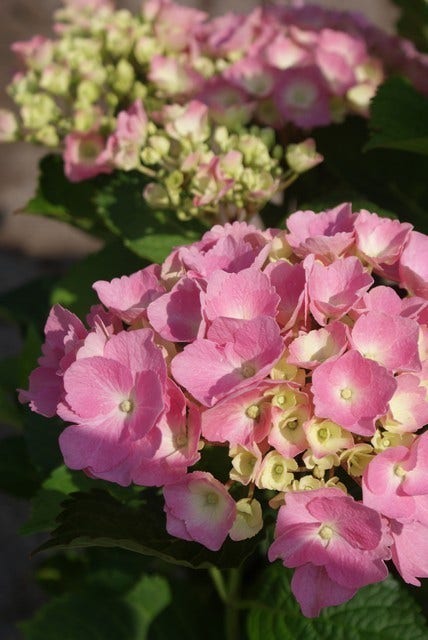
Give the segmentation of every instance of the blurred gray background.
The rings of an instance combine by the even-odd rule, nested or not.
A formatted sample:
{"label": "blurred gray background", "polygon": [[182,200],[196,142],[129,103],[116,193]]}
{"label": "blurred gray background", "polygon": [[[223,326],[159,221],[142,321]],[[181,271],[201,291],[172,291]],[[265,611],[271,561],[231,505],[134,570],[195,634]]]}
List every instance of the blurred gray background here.
{"label": "blurred gray background", "polygon": [[[22,207],[34,192],[37,175],[37,164],[44,151],[25,144],[0,145],[0,293],[14,288],[43,273],[56,270],[64,265],[97,249],[99,245],[97,241],[83,233],[55,221],[14,213]],[[0,493],[0,640],[20,640],[22,636],[15,627],[15,621],[31,616],[44,597],[32,580],[32,562],[28,554],[36,546],[35,539],[20,538],[17,531],[28,515],[28,504]],[[9,50],[11,42],[28,39],[37,34],[50,35],[52,11],[60,6],[60,0],[0,0],[0,108],[12,106],[5,92],[5,87],[16,69],[15,59]],[[386,30],[393,31],[397,12],[387,0],[314,0],[314,3],[336,8],[361,11]],[[182,4],[198,7],[211,13],[220,14],[226,11],[248,11],[258,4],[255,0],[219,0],[187,1]],[[0,358],[19,354],[20,342],[17,330],[0,321]],[[118,0],[117,5],[135,10],[142,4],[137,0]],[[0,426],[0,437],[11,433]]]}

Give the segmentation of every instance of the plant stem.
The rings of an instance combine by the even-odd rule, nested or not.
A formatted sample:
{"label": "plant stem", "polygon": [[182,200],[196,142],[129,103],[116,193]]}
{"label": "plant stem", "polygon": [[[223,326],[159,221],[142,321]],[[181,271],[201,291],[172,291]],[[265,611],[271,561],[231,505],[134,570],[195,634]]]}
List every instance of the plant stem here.
{"label": "plant stem", "polygon": [[217,567],[209,567],[209,573],[217,592],[224,605],[225,613],[225,640],[239,640],[239,615],[240,611],[243,607],[239,599],[239,594],[241,582],[241,573],[240,569],[230,569],[228,572],[228,580],[225,580],[225,575]]}
{"label": "plant stem", "polygon": [[228,599],[226,603],[225,616],[226,640],[239,640],[239,608],[235,606],[235,603],[238,598],[241,584],[241,573],[239,569],[231,569],[229,574],[228,593]]}

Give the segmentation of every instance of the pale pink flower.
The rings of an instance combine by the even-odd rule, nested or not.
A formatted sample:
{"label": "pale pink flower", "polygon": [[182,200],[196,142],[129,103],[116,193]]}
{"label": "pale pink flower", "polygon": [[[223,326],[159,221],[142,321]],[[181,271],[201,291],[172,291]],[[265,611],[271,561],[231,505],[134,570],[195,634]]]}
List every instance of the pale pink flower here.
{"label": "pale pink flower", "polygon": [[253,58],[245,57],[227,68],[223,74],[223,77],[252,96],[260,98],[268,96],[272,93],[276,79],[274,70],[270,69],[268,65],[262,61],[258,56]]}
{"label": "pale pink flower", "polygon": [[409,236],[408,240],[400,258],[399,264],[400,284],[408,289],[413,294],[428,299],[428,236],[413,230]]}
{"label": "pale pink flower", "polygon": [[303,332],[288,345],[289,353],[287,360],[288,362],[308,369],[312,369],[332,357],[342,355],[348,347],[348,331],[346,325],[339,321],[334,321],[319,330],[313,330],[306,333]]}
{"label": "pale pink flower", "polygon": [[401,223],[397,220],[393,220],[386,218],[381,218],[376,214],[363,210],[358,213],[355,223],[356,246],[362,257],[382,274],[384,269],[387,269],[386,274],[390,277],[394,274],[396,280],[398,274],[397,269],[392,270],[390,266],[396,264],[413,227],[408,223]]}
{"label": "pale pink flower", "polygon": [[362,356],[357,351],[351,350],[336,359],[328,360],[314,370],[312,380],[312,391],[314,399],[316,417],[328,418],[354,433],[369,436],[375,433],[375,420],[387,412],[388,404],[397,386],[395,379],[385,368],[373,361]]}
{"label": "pale pink flower", "polygon": [[343,32],[330,29],[324,29],[319,32],[318,42],[315,51],[316,61],[319,67],[331,88],[336,94],[343,95],[351,87],[356,83],[356,68],[367,59],[367,53],[366,46],[362,39],[354,37],[351,35]]}
{"label": "pale pink flower", "polygon": [[393,543],[391,548],[392,554],[392,560],[403,579],[408,583],[417,586],[421,585],[419,578],[428,578],[428,525],[416,521],[407,523],[398,522],[397,520],[390,520],[390,527]]}
{"label": "pale pink flower", "polygon": [[[332,601],[341,601],[339,587],[343,588],[344,601],[358,589],[368,584],[379,582],[387,577],[388,571],[384,561],[391,557],[386,547],[381,518],[377,512],[356,501],[338,489],[329,488],[300,492],[287,493],[285,505],[280,508],[275,531],[275,539],[269,550],[268,555],[270,562],[280,557],[285,566],[293,568],[308,566],[323,567],[328,577],[337,586]],[[312,593],[317,587],[318,579],[304,586],[301,579],[297,579],[292,587],[295,595],[307,615],[316,616],[322,604]],[[326,584],[325,573],[321,577],[321,582]]]}
{"label": "pale pink flower", "polygon": [[316,321],[321,325],[326,325],[329,319],[339,319],[349,311],[361,298],[373,283],[373,279],[356,257],[349,257],[338,260],[329,265],[325,266],[319,262],[310,262],[308,256],[304,263],[308,271],[307,278],[307,286],[309,298],[309,308]]}
{"label": "pale pink flower", "polygon": [[47,417],[54,417],[57,407],[63,395],[63,373],[76,357],[76,353],[83,342],[88,333],[79,318],[59,305],[55,305],[50,312],[44,328],[45,341],[42,347],[42,355],[38,360],[39,366],[30,374],[28,391],[19,390],[19,400],[23,403],[29,403],[31,410]]}
{"label": "pale pink flower", "polygon": [[112,172],[113,168],[110,154],[106,148],[105,139],[99,134],[94,132],[84,133],[75,132],[68,134],[65,138],[65,147],[63,156],[64,160],[64,170],[67,177],[71,182],[77,182],[91,178],[101,174],[108,174]]}
{"label": "pale pink flower", "polygon": [[270,284],[268,276],[264,274],[257,268],[251,267],[236,273],[229,273],[219,270],[213,273],[208,279],[206,293],[202,294],[203,313],[208,320],[212,321],[219,317],[225,317],[249,320],[261,316],[275,317],[277,310],[279,299],[274,287]]}
{"label": "pale pink flower", "polygon": [[210,442],[228,442],[233,445],[239,444],[245,447],[251,447],[254,443],[258,443],[265,439],[269,432],[272,418],[271,413],[272,406],[268,398],[262,395],[269,385],[265,383],[256,383],[255,385],[245,390],[230,394],[224,399],[202,413],[202,434]]}
{"label": "pale pink flower", "polygon": [[274,67],[282,70],[305,64],[312,60],[308,50],[298,45],[290,38],[281,33],[278,33],[273,41],[269,43],[264,52],[267,62]]}
{"label": "pale pink flower", "polygon": [[419,371],[421,367],[418,350],[419,327],[416,321],[387,313],[370,311],[358,318],[351,332],[351,343],[354,349],[358,350],[362,355],[375,361],[392,371]]}
{"label": "pale pink flower", "polygon": [[188,345],[172,360],[171,369],[175,380],[183,386],[200,402],[206,406],[211,406],[232,391],[238,391],[265,377],[282,354],[283,344],[276,321],[268,317],[259,317],[252,320],[217,319],[208,330],[207,339],[198,339]]}
{"label": "pale pink flower", "polygon": [[389,413],[385,423],[386,428],[390,431],[397,433],[413,433],[427,424],[428,424],[428,401],[426,388],[421,385],[421,380],[415,375],[408,373],[404,373],[396,376],[397,388],[389,403]]}
{"label": "pale pink flower", "polygon": [[329,92],[324,79],[316,66],[307,66],[287,69],[279,72],[273,95],[275,104],[285,121],[290,121],[303,129],[311,127],[325,125],[331,123],[330,99]]}
{"label": "pale pink flower", "polygon": [[140,155],[141,149],[145,142],[147,134],[148,117],[140,100],[136,100],[126,111],[121,111],[117,117],[117,123],[115,132],[110,136],[107,142],[107,149],[116,167],[128,171],[137,168],[140,164]]}
{"label": "pale pink flower", "polygon": [[224,486],[209,473],[200,471],[188,474],[180,481],[170,484],[164,488],[165,508],[167,519],[167,531],[172,535],[183,539],[196,541],[213,551],[219,550],[226,538],[233,524],[236,514],[236,506],[234,501],[230,496]]}
{"label": "pale pink flower", "polygon": [[277,317],[277,322],[284,331],[290,329],[299,321],[303,321],[304,313],[303,302],[304,304],[305,284],[306,280],[305,271],[302,265],[298,263],[293,265],[285,261],[278,261],[269,264],[264,271],[280,298]]}
{"label": "pale pink flower", "polygon": [[206,105],[196,100],[193,100],[183,106],[179,105],[166,105],[162,111],[162,119],[165,125],[165,129],[170,137],[177,140],[187,139],[193,144],[199,144],[209,137],[208,109]]}
{"label": "pale pink flower", "polygon": [[171,57],[156,55],[150,60],[150,67],[148,75],[149,80],[162,92],[170,96],[188,95],[189,94],[194,95],[203,83],[203,77],[198,73],[187,63]]}
{"label": "pale pink flower", "polygon": [[311,253],[317,257],[331,262],[345,253],[354,243],[354,224],[355,216],[349,203],[344,203],[334,208],[318,213],[310,211],[299,211],[292,214],[287,218],[286,222],[289,232],[286,237],[295,254],[302,258]]}
{"label": "pale pink flower", "polygon": [[367,465],[363,478],[363,503],[388,517],[396,519],[404,523],[414,521],[422,522],[428,527],[428,467],[427,463],[428,449],[428,432],[425,432],[414,441],[410,449],[403,446],[395,446],[380,453]]}
{"label": "pale pink flower", "polygon": [[159,281],[160,269],[159,265],[151,265],[143,269],[128,276],[123,276],[119,278],[115,278],[110,282],[101,280],[94,283],[93,286],[100,300],[108,309],[122,320],[130,324],[140,318],[146,315],[146,310],[150,303],[164,293],[165,289]]}
{"label": "pale pink flower", "polygon": [[201,289],[196,280],[184,277],[175,284],[171,291],[162,295],[156,299],[149,305],[147,313],[150,322],[153,327],[164,339],[176,342],[192,342],[198,336],[200,327],[202,320],[201,303],[200,301]]}

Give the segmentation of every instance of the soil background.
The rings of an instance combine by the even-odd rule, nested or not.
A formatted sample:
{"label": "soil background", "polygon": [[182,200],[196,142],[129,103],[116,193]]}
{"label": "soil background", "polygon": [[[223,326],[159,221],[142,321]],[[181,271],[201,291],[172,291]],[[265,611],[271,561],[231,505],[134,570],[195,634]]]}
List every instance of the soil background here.
{"label": "soil background", "polygon": [[[0,146],[0,294],[23,284],[44,273],[61,272],[72,262],[96,250],[99,246],[98,241],[61,223],[16,213],[34,192],[37,176],[37,164],[44,151],[22,143]],[[16,626],[17,621],[30,617],[45,598],[31,577],[35,562],[28,557],[38,541],[31,537],[21,538],[17,530],[27,520],[28,504],[0,492],[0,640],[21,640],[22,636]],[[60,6],[60,0],[0,0],[0,107],[12,107],[4,89],[16,69],[16,62],[10,51],[11,43],[18,40],[26,40],[36,34],[51,35],[52,12]],[[386,0],[314,0],[316,4],[342,9],[360,11],[386,30],[392,33],[397,15],[395,8]],[[252,0],[202,0],[198,2],[183,1],[182,4],[198,7],[213,14],[219,14],[229,11],[249,11],[259,3]],[[20,353],[20,334],[15,328],[0,321],[0,359]],[[137,10],[141,3],[136,0],[118,0],[117,6]],[[0,438],[9,435],[10,431],[0,425]]]}

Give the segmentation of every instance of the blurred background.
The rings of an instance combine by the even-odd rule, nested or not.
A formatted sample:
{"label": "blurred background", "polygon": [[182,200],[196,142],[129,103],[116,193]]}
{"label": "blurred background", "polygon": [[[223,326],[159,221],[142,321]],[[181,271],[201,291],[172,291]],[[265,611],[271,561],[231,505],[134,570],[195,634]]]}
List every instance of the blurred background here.
{"label": "blurred background", "polygon": [[[16,213],[34,193],[36,183],[38,161],[44,152],[26,144],[19,143],[0,146],[0,295],[45,273],[61,273],[72,262],[100,247],[98,241],[59,222]],[[28,516],[27,503],[0,492],[0,640],[19,640],[21,636],[15,625],[16,621],[30,616],[43,600],[43,596],[32,579],[32,562],[29,555],[38,542],[31,537],[23,538],[18,535],[18,530]],[[52,12],[60,6],[60,0],[0,0],[0,108],[12,106],[5,92],[5,88],[15,70],[15,60],[9,49],[12,42],[28,39],[37,34],[51,35]],[[359,10],[384,29],[393,33],[398,10],[385,0],[314,0],[315,4],[346,10]],[[229,11],[249,11],[259,3],[252,0],[211,0],[187,1],[182,4],[198,7],[213,14],[220,14]],[[16,329],[0,319],[0,358],[14,356],[20,350],[20,338]],[[137,0],[118,0],[117,5],[122,8],[137,9],[141,3]],[[0,425],[0,438],[10,434],[8,430]]]}

